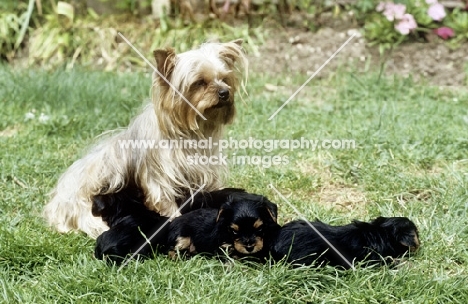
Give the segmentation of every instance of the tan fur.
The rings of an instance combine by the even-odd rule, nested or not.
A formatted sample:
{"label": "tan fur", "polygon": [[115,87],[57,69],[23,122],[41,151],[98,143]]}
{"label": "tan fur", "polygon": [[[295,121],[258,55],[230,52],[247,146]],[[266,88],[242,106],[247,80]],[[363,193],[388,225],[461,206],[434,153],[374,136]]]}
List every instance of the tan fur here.
{"label": "tan fur", "polygon": [[416,233],[414,233],[413,240],[413,242],[414,246],[411,245],[413,244],[409,244],[405,242],[401,242],[402,245],[409,247],[410,251],[410,252],[414,252],[418,250],[420,246],[420,242],[418,237]]}
{"label": "tan fur", "polygon": [[223,213],[224,209],[220,208],[217,215],[216,222],[218,222],[222,213]]}
{"label": "tan fur", "polygon": [[231,224],[231,226],[230,226],[232,230],[236,231],[237,233],[239,230],[239,226],[235,224]]}
{"label": "tan fur", "polygon": [[259,252],[263,247],[263,239],[260,237],[256,237],[255,242],[255,244],[253,250],[251,251],[250,252],[245,249],[245,245],[240,241],[236,239],[235,241],[234,239],[234,247],[239,253],[246,254],[251,254]]}
{"label": "tan fur", "polygon": [[253,227],[256,229],[263,225],[263,221],[260,219],[258,219],[254,222]]}
{"label": "tan fur", "polygon": [[193,245],[190,237],[177,237],[176,241],[175,250],[181,251],[184,250],[190,249]]}
{"label": "tan fur", "polygon": [[[154,73],[152,101],[130,124],[128,128],[103,140],[86,155],[72,164],[60,178],[56,187],[52,192],[50,202],[45,206],[44,215],[48,223],[60,232],[80,230],[95,238],[109,228],[100,217],[94,217],[91,212],[92,200],[93,195],[117,192],[129,182],[135,182],[145,193],[147,207],[166,216],[171,216],[178,208],[176,201],[197,190],[201,185],[206,184],[204,190],[209,191],[218,189],[222,186],[226,168],[220,165],[187,164],[187,156],[197,153],[205,155],[220,155],[217,147],[211,150],[201,149],[141,149],[122,148],[118,140],[178,140],[182,139],[197,140],[212,137],[214,142],[221,138],[224,125],[231,122],[235,114],[234,94],[242,85],[238,78],[247,77],[247,61],[239,41],[224,43],[207,43],[197,49],[176,55],[173,49],[158,50],[154,53],[158,69],[190,102],[208,120],[204,120],[158,75]],[[213,108],[218,102],[217,89],[228,86],[230,91],[229,106]],[[193,86],[200,79],[207,81],[205,86]]]}
{"label": "tan fur", "polygon": [[269,214],[275,223],[277,222],[277,219],[273,212],[273,211],[268,208],[267,209],[267,210]]}

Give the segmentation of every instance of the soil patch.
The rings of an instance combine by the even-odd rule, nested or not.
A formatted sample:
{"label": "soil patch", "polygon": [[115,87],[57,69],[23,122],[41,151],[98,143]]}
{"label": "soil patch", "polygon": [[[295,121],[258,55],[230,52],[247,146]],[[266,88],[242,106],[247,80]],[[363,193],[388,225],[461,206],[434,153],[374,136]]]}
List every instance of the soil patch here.
{"label": "soil patch", "polygon": [[290,73],[311,75],[317,71],[329,58],[351,35],[356,34],[349,44],[317,74],[317,78],[326,77],[335,71],[338,66],[351,64],[359,71],[363,72],[369,67],[379,68],[385,62],[385,74],[389,76],[398,75],[405,77],[411,76],[417,81],[425,80],[431,85],[444,86],[466,86],[468,82],[467,76],[468,72],[468,44],[464,44],[460,48],[453,50],[448,47],[446,43],[438,39],[425,43],[414,42],[401,45],[391,52],[381,56],[377,47],[369,47],[356,26],[350,23],[348,28],[344,26],[337,26],[336,28],[324,27],[316,32],[312,32],[298,29],[270,29],[271,33],[267,35],[269,38],[259,48],[259,56],[250,55],[251,70],[256,72],[263,71],[270,74],[283,73]]}

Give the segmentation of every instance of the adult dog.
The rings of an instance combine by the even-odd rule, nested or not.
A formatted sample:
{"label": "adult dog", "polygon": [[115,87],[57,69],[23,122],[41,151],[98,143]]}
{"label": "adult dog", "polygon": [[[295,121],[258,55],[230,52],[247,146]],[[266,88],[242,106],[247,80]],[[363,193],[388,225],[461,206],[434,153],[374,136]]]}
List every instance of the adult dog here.
{"label": "adult dog", "polygon": [[[217,164],[190,162],[186,160],[192,155],[220,156],[216,144],[208,148],[198,146],[197,142],[211,138],[212,142],[219,140],[225,125],[232,122],[235,112],[234,94],[246,83],[241,80],[247,76],[247,60],[241,45],[241,39],[226,43],[206,43],[197,49],[178,54],[172,49],[161,49],[154,51],[158,72],[153,75],[152,103],[146,107],[130,124],[128,128],[102,141],[86,155],[72,164],[60,178],[49,203],[45,206],[44,215],[49,224],[61,232],[80,230],[95,238],[109,228],[100,217],[94,217],[91,210],[93,196],[117,193],[131,182],[143,191],[146,208],[165,216],[172,216],[177,210],[178,206],[177,202],[203,185],[205,191],[218,190],[222,183],[225,166]],[[151,142],[156,144],[171,142],[183,143],[183,147],[150,148],[146,145],[140,145],[142,141]]]}

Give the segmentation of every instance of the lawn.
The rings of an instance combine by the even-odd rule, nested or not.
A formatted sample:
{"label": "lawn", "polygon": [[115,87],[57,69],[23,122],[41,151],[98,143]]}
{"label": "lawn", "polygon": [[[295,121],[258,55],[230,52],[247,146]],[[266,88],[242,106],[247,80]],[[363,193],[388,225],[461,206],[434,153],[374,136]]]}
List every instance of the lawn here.
{"label": "lawn", "polygon": [[173,261],[161,255],[144,263],[132,262],[121,271],[93,258],[94,241],[82,234],[60,235],[46,227],[40,215],[48,194],[63,171],[87,149],[101,132],[125,126],[149,96],[150,73],[117,73],[60,69],[50,72],[34,69],[15,71],[0,65],[0,181],[0,303],[305,303],[468,303],[468,136],[468,92],[460,87],[442,89],[400,78],[380,78],[378,73],[357,74],[348,69],[342,69],[326,79],[315,79],[271,120],[267,120],[306,79],[305,75],[267,75],[251,72],[248,88],[249,96],[238,102],[238,117],[225,133],[228,139],[298,139],[323,140],[344,139],[355,140],[356,146],[351,149],[277,149],[270,152],[254,149],[229,149],[229,160],[235,155],[279,156],[287,159],[287,164],[267,166],[231,164],[228,185],[265,195],[278,204],[281,223],[300,217],[269,185],[273,186],[306,217],[334,224],[345,224],[354,219],[369,220],[378,216],[407,216],[419,226],[422,248],[397,266],[372,267],[346,271],[325,267],[319,269],[307,267],[293,269],[284,264],[264,265],[235,262],[230,263],[199,257],[186,261]]}

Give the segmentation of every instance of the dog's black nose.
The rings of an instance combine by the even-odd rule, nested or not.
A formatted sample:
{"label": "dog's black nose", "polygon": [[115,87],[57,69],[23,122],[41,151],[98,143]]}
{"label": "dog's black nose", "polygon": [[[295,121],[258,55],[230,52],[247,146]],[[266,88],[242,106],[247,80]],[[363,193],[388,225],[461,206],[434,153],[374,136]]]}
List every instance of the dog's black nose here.
{"label": "dog's black nose", "polygon": [[254,250],[254,245],[249,245],[251,246],[245,246],[246,251],[251,252]]}
{"label": "dog's black nose", "polygon": [[223,88],[218,91],[218,95],[219,99],[224,100],[224,101],[228,99],[229,97],[229,90],[227,88]]}

